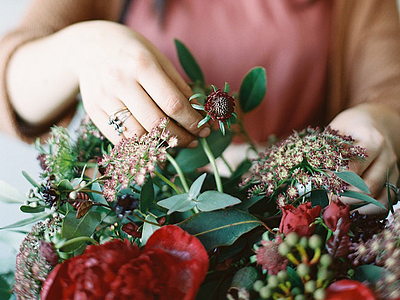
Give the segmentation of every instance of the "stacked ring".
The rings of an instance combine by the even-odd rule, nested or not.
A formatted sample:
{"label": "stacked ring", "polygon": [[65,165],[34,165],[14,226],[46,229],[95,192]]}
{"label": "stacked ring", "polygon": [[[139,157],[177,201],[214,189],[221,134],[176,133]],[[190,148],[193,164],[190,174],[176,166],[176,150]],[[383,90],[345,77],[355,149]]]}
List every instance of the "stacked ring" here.
{"label": "stacked ring", "polygon": [[126,120],[130,115],[131,114],[128,108],[126,107],[124,107],[117,110],[111,114],[109,115],[109,119],[108,124],[114,126],[114,130],[116,130],[119,136],[120,135],[121,135],[126,129],[125,125],[124,127],[123,125]]}

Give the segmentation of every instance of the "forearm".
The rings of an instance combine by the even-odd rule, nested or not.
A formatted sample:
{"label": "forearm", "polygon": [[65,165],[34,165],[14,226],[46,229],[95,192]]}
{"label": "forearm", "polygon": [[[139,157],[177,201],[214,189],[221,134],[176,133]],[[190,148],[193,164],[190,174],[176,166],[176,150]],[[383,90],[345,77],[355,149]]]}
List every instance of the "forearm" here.
{"label": "forearm", "polygon": [[22,45],[12,56],[7,69],[6,77],[7,91],[12,105],[20,117],[29,123],[38,124],[46,122],[52,119],[63,111],[75,98],[78,91],[78,78],[74,67],[77,53],[73,48],[76,46],[74,42],[69,27],[49,36]]}

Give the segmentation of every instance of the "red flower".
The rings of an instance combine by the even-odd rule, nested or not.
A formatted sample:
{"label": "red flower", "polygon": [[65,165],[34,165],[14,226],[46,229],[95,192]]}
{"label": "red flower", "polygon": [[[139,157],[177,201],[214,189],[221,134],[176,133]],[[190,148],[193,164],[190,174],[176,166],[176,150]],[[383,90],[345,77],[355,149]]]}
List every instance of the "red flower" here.
{"label": "red flower", "polygon": [[208,256],[203,246],[198,239],[190,235],[177,226],[167,225],[154,232],[142,250],[128,241],[115,240],[98,246],[89,246],[83,254],[67,260],[58,266],[50,273],[43,286],[41,294],[41,300],[58,299],[135,299],[139,300],[164,299],[178,299],[187,300],[194,299],[198,289],[205,277],[208,267]]}
{"label": "red flower", "polygon": [[279,230],[287,236],[291,232],[295,232],[301,236],[310,236],[314,233],[315,227],[314,225],[311,225],[320,214],[321,210],[321,206],[312,207],[310,202],[301,204],[296,208],[292,205],[285,205],[281,207],[282,211],[282,218],[280,224]]}
{"label": "red flower", "polygon": [[345,279],[332,283],[326,290],[326,296],[325,300],[335,300],[352,299],[375,300],[376,299],[372,291],[366,286],[360,282],[354,280]]}
{"label": "red flower", "polygon": [[262,246],[256,250],[257,265],[261,265],[263,270],[268,270],[269,275],[274,275],[278,274],[282,270],[286,270],[287,266],[288,260],[287,258],[280,255],[278,250],[279,246],[282,242],[282,237],[278,234],[275,239],[276,240],[270,241],[262,240],[261,242]]}
{"label": "red flower", "polygon": [[347,234],[350,229],[351,222],[350,217],[350,209],[349,205],[343,203],[339,200],[333,201],[324,209],[323,215],[323,219],[328,228],[332,230],[332,231],[336,231],[339,220],[341,220],[340,230],[342,234]]}
{"label": "red flower", "polygon": [[204,109],[213,120],[218,120],[224,123],[228,119],[232,117],[234,110],[235,103],[233,97],[229,95],[229,94],[218,89],[210,94],[207,98],[205,104]]}

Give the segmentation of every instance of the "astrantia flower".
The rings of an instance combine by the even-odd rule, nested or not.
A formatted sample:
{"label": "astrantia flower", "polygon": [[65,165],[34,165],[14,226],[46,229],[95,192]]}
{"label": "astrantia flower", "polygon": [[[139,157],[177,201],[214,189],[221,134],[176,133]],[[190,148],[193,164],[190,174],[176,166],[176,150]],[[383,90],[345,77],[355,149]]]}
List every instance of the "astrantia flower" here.
{"label": "astrantia flower", "polygon": [[22,242],[19,252],[16,257],[15,280],[14,292],[17,298],[22,300],[25,299],[29,300],[38,298],[41,286],[48,274],[58,262],[58,255],[52,244],[44,241],[45,232],[51,233],[58,225],[58,220],[54,220],[49,222],[40,222],[34,225],[31,231]]}
{"label": "astrantia flower", "polygon": [[163,300],[175,299],[190,300],[195,298],[198,289],[208,271],[208,255],[199,240],[174,225],[167,225],[154,232],[142,250],[127,241],[115,240],[99,246],[89,246],[83,255],[77,256],[58,265],[51,273],[42,287],[41,300],[52,299],[109,299]]}
{"label": "astrantia flower", "polygon": [[226,82],[224,92],[212,85],[213,89],[213,92],[207,96],[200,94],[196,94],[190,97],[189,101],[195,98],[205,98],[205,106],[194,104],[191,105],[196,109],[206,111],[206,116],[203,120],[199,122],[198,127],[200,127],[211,119],[211,120],[218,121],[222,133],[225,134],[225,123],[230,130],[231,126],[231,117],[237,117],[236,113],[234,112],[235,102],[233,97],[228,94],[229,90],[229,86]]}
{"label": "astrantia flower", "polygon": [[170,133],[166,131],[167,119],[163,119],[159,125],[150,132],[140,137],[135,136],[130,138],[124,139],[117,145],[112,150],[109,155],[105,155],[99,164],[106,167],[105,175],[110,177],[105,183],[103,189],[103,195],[109,201],[114,201],[117,193],[121,189],[127,188],[133,182],[142,185],[145,181],[147,174],[152,173],[155,168],[157,163],[166,161],[166,150],[177,145],[177,141],[175,137],[171,137]]}
{"label": "astrantia flower", "polygon": [[279,246],[282,241],[282,239],[278,234],[275,240],[269,240],[271,241],[263,240],[261,242],[261,246],[256,251],[256,260],[258,265],[261,265],[263,270],[268,270],[268,274],[272,275],[276,275],[282,270],[286,270],[287,265],[288,261],[286,257],[281,256],[278,251]]}
{"label": "astrantia flower", "polygon": [[[347,189],[347,184],[332,172],[344,171],[348,168],[350,159],[361,159],[366,156],[365,149],[354,145],[354,141],[351,137],[342,135],[328,127],[324,130],[309,128],[299,132],[294,133],[286,139],[275,145],[269,148],[256,159],[251,176],[243,179],[242,186],[250,186],[248,195],[252,196],[260,194],[270,196],[286,195],[286,204],[290,204],[295,198],[295,193],[293,188],[297,189],[300,195],[303,194],[300,190],[309,186],[310,189],[326,189],[338,195]],[[281,192],[286,190],[285,194]]]}

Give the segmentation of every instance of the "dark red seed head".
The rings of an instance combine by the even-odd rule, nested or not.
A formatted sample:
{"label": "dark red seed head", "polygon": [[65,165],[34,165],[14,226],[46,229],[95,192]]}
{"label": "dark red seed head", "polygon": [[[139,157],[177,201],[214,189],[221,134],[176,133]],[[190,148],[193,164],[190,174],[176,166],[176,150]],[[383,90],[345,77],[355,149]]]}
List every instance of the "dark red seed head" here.
{"label": "dark red seed head", "polygon": [[234,108],[235,104],[233,97],[219,89],[212,93],[207,97],[204,109],[213,120],[217,120],[223,122],[232,117],[232,113],[234,112]]}

